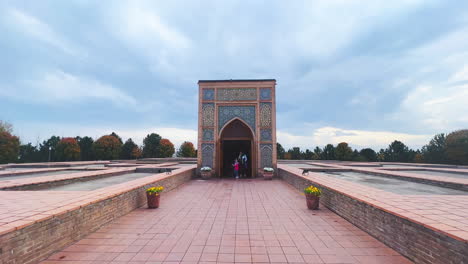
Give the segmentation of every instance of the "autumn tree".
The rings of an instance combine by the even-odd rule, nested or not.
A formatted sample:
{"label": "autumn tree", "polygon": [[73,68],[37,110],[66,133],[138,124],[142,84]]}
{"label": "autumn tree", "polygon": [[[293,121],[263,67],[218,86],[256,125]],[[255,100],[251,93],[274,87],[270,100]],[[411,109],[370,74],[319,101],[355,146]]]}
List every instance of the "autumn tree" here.
{"label": "autumn tree", "polygon": [[146,158],[154,158],[159,157],[159,150],[161,138],[161,136],[155,133],[151,133],[144,138],[143,143],[143,157]]}
{"label": "autumn tree", "polygon": [[57,161],[75,161],[80,160],[80,147],[76,139],[74,138],[69,137],[65,137],[60,140],[56,147],[56,155]]}
{"label": "autumn tree", "polygon": [[130,158],[133,159],[137,159],[141,157],[142,155],[142,151],[140,147],[136,146],[135,146],[132,150]]}
{"label": "autumn tree", "polygon": [[7,132],[11,134],[13,133],[13,128],[12,124],[9,123],[4,121],[0,120],[0,133],[3,132]]}
{"label": "autumn tree", "polygon": [[5,129],[4,131],[3,128],[1,133],[0,131],[0,164],[5,163],[16,162],[18,158],[19,153],[20,143],[19,138],[13,135]]}
{"label": "autumn tree", "polygon": [[177,152],[177,157],[196,157],[196,152],[193,143],[185,141],[186,142],[183,142]]}
{"label": "autumn tree", "polygon": [[107,135],[101,137],[93,143],[93,151],[95,155],[95,158],[99,160],[111,160],[118,159],[120,154],[122,145],[119,140],[115,136]]}
{"label": "autumn tree", "polygon": [[445,145],[445,150],[446,156],[449,162],[455,164],[464,164],[462,165],[468,164],[468,129],[461,130],[455,131],[447,135]]}
{"label": "autumn tree", "polygon": [[130,159],[134,158],[133,156],[133,152],[135,148],[139,148],[138,147],[133,141],[130,137],[123,145],[122,147],[121,156],[122,159]]}
{"label": "autumn tree", "polygon": [[170,157],[172,157],[175,152],[175,149],[173,144],[170,140],[166,139],[162,139],[160,140],[159,153],[159,157],[165,158]]}
{"label": "autumn tree", "polygon": [[76,137],[76,139],[80,147],[81,155],[81,160],[85,161],[89,161],[94,160],[94,156],[93,147],[94,140],[90,137],[86,136],[84,137]]}
{"label": "autumn tree", "polygon": [[353,155],[353,151],[348,145],[348,143],[344,142],[340,142],[335,149],[335,157],[337,160],[346,161],[352,160]]}
{"label": "autumn tree", "polygon": [[110,135],[110,136],[114,136],[115,137],[119,140],[120,144],[123,144],[123,141],[121,137],[114,132],[113,131]]}

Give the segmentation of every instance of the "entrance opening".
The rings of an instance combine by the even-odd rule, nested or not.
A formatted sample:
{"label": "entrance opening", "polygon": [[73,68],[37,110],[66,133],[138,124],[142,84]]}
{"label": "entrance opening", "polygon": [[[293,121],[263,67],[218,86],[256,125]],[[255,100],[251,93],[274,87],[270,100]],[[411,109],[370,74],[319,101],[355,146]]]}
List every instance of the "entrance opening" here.
{"label": "entrance opening", "polygon": [[251,163],[250,159],[251,155],[250,151],[251,149],[251,141],[247,140],[222,140],[223,163],[222,168],[223,168],[222,173],[222,177],[234,177],[234,169],[232,165],[235,159],[239,157],[240,152],[244,153],[248,156],[247,167],[248,168],[242,167],[244,164],[239,161],[240,170],[240,174],[245,174],[241,176],[251,177]]}
{"label": "entrance opening", "polygon": [[253,151],[253,136],[251,131],[247,125],[238,119],[235,119],[226,126],[221,133],[220,142],[220,149],[219,161],[221,177],[227,177],[231,178],[234,177],[234,171],[233,164],[235,159],[239,157],[240,152],[247,155],[247,167],[240,161],[239,168],[240,166],[239,176],[252,177],[252,166],[254,154]]}

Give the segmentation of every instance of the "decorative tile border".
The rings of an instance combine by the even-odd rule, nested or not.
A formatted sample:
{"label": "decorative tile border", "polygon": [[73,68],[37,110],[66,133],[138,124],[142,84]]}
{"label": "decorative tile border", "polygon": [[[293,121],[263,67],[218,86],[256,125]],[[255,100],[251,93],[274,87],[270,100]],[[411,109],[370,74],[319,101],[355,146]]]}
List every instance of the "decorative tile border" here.
{"label": "decorative tile border", "polygon": [[272,123],[272,104],[270,103],[260,103],[260,126],[263,128],[267,128],[271,127]]}
{"label": "decorative tile border", "polygon": [[202,122],[203,126],[214,126],[214,116],[215,112],[214,108],[215,108],[213,103],[204,103],[202,106]]}
{"label": "decorative tile border", "polygon": [[257,100],[257,89],[255,88],[218,88],[217,91],[217,100],[222,101],[253,101]]}

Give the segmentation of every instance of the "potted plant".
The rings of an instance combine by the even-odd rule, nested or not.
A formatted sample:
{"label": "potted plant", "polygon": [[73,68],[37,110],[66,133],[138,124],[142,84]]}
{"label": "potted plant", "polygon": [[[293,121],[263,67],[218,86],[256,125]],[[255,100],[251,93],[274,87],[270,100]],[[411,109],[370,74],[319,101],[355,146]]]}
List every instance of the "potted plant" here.
{"label": "potted plant", "polygon": [[207,179],[211,178],[212,174],[212,168],[207,166],[200,168],[201,174],[202,179],[208,180]]}
{"label": "potted plant", "polygon": [[306,197],[306,200],[308,209],[315,210],[317,210],[319,206],[319,200],[322,193],[320,189],[312,185],[304,189],[304,193]]}
{"label": "potted plant", "polygon": [[263,170],[263,176],[265,180],[271,180],[273,177],[274,169],[270,167],[264,167]]}
{"label": "potted plant", "polygon": [[157,187],[152,187],[147,189],[146,191],[148,208],[158,208],[159,206],[160,198],[160,194],[164,189],[164,187],[160,186],[155,186]]}

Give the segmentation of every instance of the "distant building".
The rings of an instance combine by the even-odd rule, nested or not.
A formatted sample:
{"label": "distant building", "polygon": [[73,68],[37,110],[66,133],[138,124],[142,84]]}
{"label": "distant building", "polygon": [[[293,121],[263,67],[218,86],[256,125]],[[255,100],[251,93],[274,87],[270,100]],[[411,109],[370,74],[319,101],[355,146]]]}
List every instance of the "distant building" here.
{"label": "distant building", "polygon": [[255,177],[262,172],[264,167],[272,167],[276,169],[277,162],[276,143],[276,112],[275,93],[276,79],[253,79],[251,80],[199,80],[198,155],[198,169],[204,166],[208,166],[214,169],[215,173],[218,177],[232,177],[232,164],[241,152],[246,153],[248,158],[248,165],[247,176]]}

